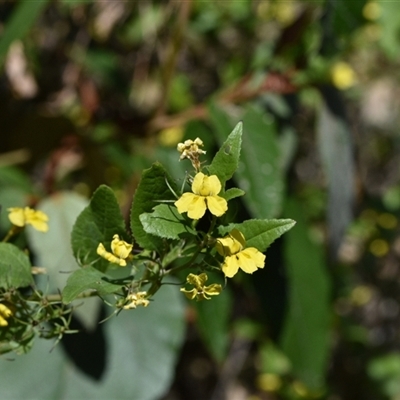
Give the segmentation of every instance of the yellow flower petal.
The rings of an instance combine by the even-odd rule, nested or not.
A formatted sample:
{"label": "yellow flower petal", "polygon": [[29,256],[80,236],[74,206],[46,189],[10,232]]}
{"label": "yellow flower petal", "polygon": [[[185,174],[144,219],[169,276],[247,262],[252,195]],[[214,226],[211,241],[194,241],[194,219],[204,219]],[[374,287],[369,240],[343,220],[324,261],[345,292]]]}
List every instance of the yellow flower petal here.
{"label": "yellow flower petal", "polygon": [[196,174],[192,184],[192,189],[193,193],[185,193],[174,203],[177,208],[179,213],[187,212],[189,218],[197,220],[201,218],[204,215],[207,208],[216,216],[222,216],[228,209],[226,200],[216,195],[221,191],[221,183],[216,175],[207,176],[200,172]]}
{"label": "yellow flower petal", "polygon": [[194,288],[190,290],[186,290],[185,288],[181,288],[180,291],[184,293],[186,297],[190,300],[192,300],[196,298],[198,292],[197,289]]}
{"label": "yellow flower petal", "polygon": [[6,319],[1,316],[0,317],[0,327],[4,327],[8,325],[8,323]]}
{"label": "yellow flower petal", "polygon": [[238,258],[234,255],[225,258],[224,262],[222,266],[222,271],[224,272],[225,276],[230,278],[234,276],[238,271],[239,267]]}
{"label": "yellow flower petal", "polygon": [[22,208],[18,208],[14,207],[12,208],[8,208],[9,213],[8,217],[11,223],[16,226],[21,227],[23,227],[25,224],[25,218],[24,209]]}
{"label": "yellow flower petal", "polygon": [[12,311],[6,306],[5,305],[0,303],[0,313],[3,317],[7,318],[11,316],[12,315]]}
{"label": "yellow flower petal", "polygon": [[8,208],[9,214],[9,219],[14,226],[22,227],[28,224],[32,225],[36,230],[43,232],[48,232],[48,216],[43,212],[38,210],[34,210],[28,207],[23,208]]}
{"label": "yellow flower petal", "polygon": [[39,210],[35,210],[31,209],[27,206],[24,211],[25,215],[26,223],[30,224],[37,230],[41,232],[47,232],[48,230],[48,216],[43,212]]}
{"label": "yellow flower petal", "polygon": [[255,248],[251,247],[244,250],[237,254],[239,265],[242,270],[247,273],[251,274],[257,270],[257,268],[263,268],[264,266],[265,256]]}
{"label": "yellow flower petal", "polygon": [[190,273],[187,277],[186,279],[188,283],[193,285],[194,286],[198,289],[202,289],[202,288],[207,280],[208,278],[207,274],[206,273],[202,273],[199,275],[197,275]]}
{"label": "yellow flower petal", "polygon": [[219,295],[222,291],[222,286],[219,284],[212,284],[208,286],[205,286],[204,289],[204,293],[205,293],[210,296],[212,296]]}
{"label": "yellow flower petal", "polygon": [[122,267],[124,267],[127,265],[125,260],[117,257],[113,254],[107,251],[102,243],[99,243],[99,244],[96,251],[98,255],[110,262],[118,265]]}
{"label": "yellow flower petal", "polygon": [[129,244],[123,240],[121,240],[117,234],[113,236],[113,239],[111,243],[111,249],[113,253],[113,254],[122,259],[126,259],[128,257],[132,250],[133,246],[132,244]]}
{"label": "yellow flower petal", "polygon": [[225,256],[229,256],[237,253],[242,250],[245,245],[245,241],[244,237],[242,233],[235,228],[231,233],[224,238],[217,239],[216,248],[220,255]]}
{"label": "yellow flower petal", "polygon": [[191,204],[194,198],[197,197],[195,194],[191,193],[184,193],[174,204],[177,208],[179,213],[181,213],[181,214],[188,211]]}
{"label": "yellow flower petal", "polygon": [[206,197],[207,206],[211,213],[217,217],[221,216],[228,210],[227,201],[221,197],[214,195],[216,196],[210,196]]}
{"label": "yellow flower petal", "polygon": [[[192,183],[192,191],[197,195],[202,195],[201,192],[203,188],[205,175],[203,173],[199,172],[200,173],[197,173]],[[208,194],[208,193],[204,195],[207,196]]]}

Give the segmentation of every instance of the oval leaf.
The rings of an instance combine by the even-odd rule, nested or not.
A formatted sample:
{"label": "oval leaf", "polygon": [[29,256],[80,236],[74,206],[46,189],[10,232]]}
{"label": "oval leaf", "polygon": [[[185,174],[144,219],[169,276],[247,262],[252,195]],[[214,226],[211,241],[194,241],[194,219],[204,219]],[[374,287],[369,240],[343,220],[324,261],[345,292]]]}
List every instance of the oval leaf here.
{"label": "oval leaf", "polygon": [[164,238],[179,240],[182,235],[189,234],[196,235],[196,231],[188,225],[187,220],[177,211],[176,207],[170,205],[162,204],[155,207],[153,212],[140,215],[140,220],[143,226],[143,229],[148,233]]}
{"label": "oval leaf", "polygon": [[31,265],[28,257],[24,252],[14,245],[9,243],[0,243],[0,287],[6,289],[13,288],[26,287],[33,283],[33,279],[31,273]]}

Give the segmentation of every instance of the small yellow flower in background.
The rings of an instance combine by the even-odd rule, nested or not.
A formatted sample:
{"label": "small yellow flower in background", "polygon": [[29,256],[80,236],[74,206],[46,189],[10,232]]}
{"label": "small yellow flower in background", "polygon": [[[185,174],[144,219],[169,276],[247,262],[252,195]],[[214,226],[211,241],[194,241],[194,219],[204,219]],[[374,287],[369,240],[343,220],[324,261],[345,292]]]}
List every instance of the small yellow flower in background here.
{"label": "small yellow flower in background", "polygon": [[0,303],[0,327],[4,327],[8,325],[8,323],[7,319],[12,315],[12,311],[6,306],[4,304]]}
{"label": "small yellow flower in background", "polygon": [[33,228],[39,231],[44,232],[48,232],[48,216],[43,212],[38,210],[34,210],[28,207],[23,208],[16,207],[8,209],[9,213],[8,217],[12,224],[19,227],[23,227],[28,224],[33,226]]}
{"label": "small yellow flower in background", "polygon": [[381,7],[377,1],[370,1],[365,4],[363,8],[362,13],[365,19],[372,21],[376,21],[381,15]]}
{"label": "small yellow flower in background", "polygon": [[253,247],[245,248],[245,239],[242,233],[238,230],[234,229],[224,238],[217,239],[216,247],[219,254],[225,257],[222,267],[225,276],[231,278],[237,273],[240,267],[245,272],[251,274],[257,270],[257,268],[264,268],[265,255]]}
{"label": "small yellow flower in background", "polygon": [[170,128],[164,129],[159,133],[158,137],[159,143],[165,146],[174,146],[181,140],[182,140],[184,133],[182,126],[176,126]]}
{"label": "small yellow flower in background", "polygon": [[348,63],[344,62],[338,62],[333,65],[331,72],[331,77],[333,85],[339,89],[344,90],[349,88],[353,86],[357,81],[356,73],[352,67]]}
{"label": "small yellow flower in background", "polygon": [[174,203],[177,208],[179,213],[187,212],[189,218],[197,220],[201,218],[204,215],[207,208],[214,215],[219,217],[227,211],[227,201],[218,195],[222,188],[220,181],[216,175],[207,176],[200,172],[196,174],[192,184],[192,189],[193,193],[185,193]]}
{"label": "small yellow flower in background", "polygon": [[147,307],[149,304],[149,300],[145,297],[147,296],[147,292],[143,291],[142,292],[132,293],[128,295],[126,300],[131,302],[123,306],[124,309],[134,309],[138,307],[136,306],[140,306]]}
{"label": "small yellow flower in background", "polygon": [[117,264],[122,267],[126,267],[126,260],[129,256],[132,250],[133,246],[134,245],[130,244],[119,238],[119,235],[115,234],[111,243],[111,247],[112,253],[107,251],[102,243],[99,243],[97,250],[97,254],[99,255],[108,261],[112,263]]}
{"label": "small yellow flower in background", "polygon": [[190,290],[184,289],[186,288],[181,288],[180,291],[183,292],[188,299],[192,300],[196,298],[197,301],[204,300],[209,300],[212,298],[209,296],[214,296],[219,295],[222,291],[222,286],[219,284],[212,284],[205,287],[205,283],[208,279],[207,273],[201,273],[200,275],[196,275],[191,273],[186,277],[187,283],[188,283],[194,286],[194,288]]}

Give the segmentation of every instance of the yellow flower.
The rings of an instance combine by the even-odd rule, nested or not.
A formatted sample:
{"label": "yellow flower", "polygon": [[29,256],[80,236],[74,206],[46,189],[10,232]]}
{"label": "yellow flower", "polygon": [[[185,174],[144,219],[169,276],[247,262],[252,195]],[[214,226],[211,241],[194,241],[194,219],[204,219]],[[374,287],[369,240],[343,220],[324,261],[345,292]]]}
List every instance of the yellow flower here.
{"label": "yellow flower", "polygon": [[338,62],[333,65],[331,72],[331,76],[334,86],[341,90],[347,89],[351,87],[356,83],[357,79],[356,74],[354,70],[351,65],[345,62]]}
{"label": "yellow flower", "polygon": [[185,288],[181,288],[180,291],[183,292],[188,299],[192,300],[196,298],[197,301],[202,300],[208,300],[212,298],[208,296],[215,296],[220,294],[222,290],[222,286],[219,284],[212,284],[208,286],[205,286],[205,282],[209,279],[206,273],[201,273],[200,275],[196,275],[191,273],[186,277],[187,283],[188,283],[194,286],[194,288],[190,290],[186,290]]}
{"label": "yellow flower", "polygon": [[182,126],[175,126],[163,130],[159,133],[158,138],[159,142],[164,146],[175,146],[182,138],[184,134],[184,131]]}
{"label": "yellow flower", "polygon": [[34,210],[28,207],[23,208],[15,207],[8,209],[9,213],[8,217],[12,224],[19,227],[23,227],[28,224],[32,225],[34,229],[43,232],[48,232],[48,216],[43,212],[38,210]]}
{"label": "yellow flower", "polygon": [[147,307],[149,304],[149,300],[145,297],[147,296],[147,292],[143,291],[143,292],[132,293],[127,296],[126,300],[131,302],[123,306],[124,309],[134,309],[138,306],[140,306]]}
{"label": "yellow flower", "polygon": [[111,247],[112,253],[107,251],[102,243],[99,243],[97,250],[97,254],[99,255],[108,261],[112,263],[117,264],[122,267],[126,267],[126,260],[129,256],[132,250],[133,246],[132,244],[129,244],[123,240],[119,239],[119,235],[115,234],[111,243]]}
{"label": "yellow flower", "polygon": [[12,311],[6,306],[4,304],[0,303],[0,327],[4,327],[8,325],[8,323],[7,318],[8,318],[12,315]]}
{"label": "yellow flower", "polygon": [[238,229],[234,229],[224,238],[217,239],[216,249],[220,254],[225,257],[222,267],[225,276],[231,278],[237,273],[240,267],[244,272],[252,274],[254,272],[259,268],[264,268],[265,255],[253,247],[245,248],[245,239],[242,233]]}
{"label": "yellow flower", "polygon": [[207,176],[200,172],[196,174],[192,184],[192,189],[193,193],[185,193],[174,203],[177,208],[179,213],[187,212],[189,218],[197,220],[201,218],[204,215],[207,208],[214,215],[219,217],[227,211],[227,201],[218,195],[221,190],[221,183],[216,175]]}

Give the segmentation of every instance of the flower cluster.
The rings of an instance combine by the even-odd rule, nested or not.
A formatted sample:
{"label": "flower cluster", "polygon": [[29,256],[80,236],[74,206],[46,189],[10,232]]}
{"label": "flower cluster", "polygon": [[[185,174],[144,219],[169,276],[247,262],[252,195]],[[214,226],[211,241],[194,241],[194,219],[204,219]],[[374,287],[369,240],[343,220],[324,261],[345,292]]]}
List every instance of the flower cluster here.
{"label": "flower cluster", "polygon": [[132,293],[128,295],[126,299],[127,303],[123,306],[123,309],[134,309],[138,307],[136,306],[141,306],[146,307],[149,305],[149,301],[147,298],[147,292],[145,291],[141,291],[143,292]]}
{"label": "flower cluster", "polygon": [[201,164],[199,160],[199,156],[207,152],[199,148],[204,146],[202,139],[196,138],[194,141],[189,139],[184,142],[177,145],[177,150],[181,153],[180,160],[182,160],[186,158],[190,160],[192,164],[196,171],[199,171],[201,167]]}
{"label": "flower cluster", "polygon": [[120,239],[119,235],[115,234],[111,243],[111,247],[112,253],[107,251],[102,243],[99,243],[97,249],[97,254],[103,258],[110,262],[118,265],[124,267],[127,265],[126,260],[130,255],[133,247],[133,245],[126,242]]}
{"label": "flower cluster", "polygon": [[259,268],[264,268],[265,255],[253,247],[245,248],[245,239],[242,233],[238,229],[234,229],[224,238],[217,239],[216,247],[219,254],[225,257],[222,267],[222,270],[226,277],[232,277],[237,273],[239,268],[245,272],[251,274]]}
{"label": "flower cluster", "polygon": [[191,300],[196,299],[197,301],[202,300],[207,300],[211,299],[210,295],[211,296],[219,295],[222,290],[222,286],[219,284],[212,284],[205,287],[205,283],[208,279],[207,273],[201,273],[200,275],[196,275],[191,273],[186,277],[187,283],[188,283],[195,287],[190,290],[183,288],[179,290],[184,293],[187,298]]}
{"label": "flower cluster", "polygon": [[48,232],[48,216],[43,212],[39,210],[34,210],[29,207],[21,208],[18,207],[8,208],[9,213],[8,217],[11,222],[14,226],[21,227],[28,225],[32,225],[34,229],[35,229],[41,232]]}

